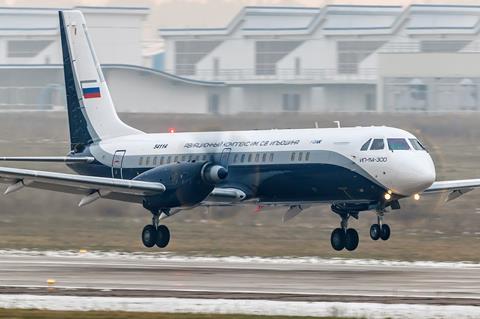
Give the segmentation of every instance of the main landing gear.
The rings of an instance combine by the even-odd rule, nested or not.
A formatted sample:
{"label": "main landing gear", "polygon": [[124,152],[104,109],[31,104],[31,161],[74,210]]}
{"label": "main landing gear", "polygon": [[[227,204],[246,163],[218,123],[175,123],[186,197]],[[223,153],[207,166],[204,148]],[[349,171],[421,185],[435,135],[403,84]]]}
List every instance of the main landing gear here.
{"label": "main landing gear", "polygon": [[351,216],[358,219],[358,212],[348,212],[340,210],[333,206],[332,205],[332,210],[339,215],[342,219],[341,223],[341,227],[334,230],[331,235],[331,243],[333,250],[340,251],[344,249],[351,251],[356,250],[359,244],[359,236],[357,231],[352,228],[348,228],[348,221]]}
{"label": "main landing gear", "polygon": [[384,240],[385,241],[389,240],[391,234],[391,230],[388,224],[384,224],[383,221],[383,214],[379,213],[381,214],[378,214],[378,220],[377,224],[373,224],[370,229],[370,235],[371,239],[376,241],[380,239]]}
{"label": "main landing gear", "polygon": [[170,238],[170,232],[167,226],[163,225],[159,225],[159,212],[152,212],[153,216],[151,225],[146,225],[142,232],[142,241],[145,247],[151,248],[156,245],[160,248],[165,248],[169,244]]}
{"label": "main landing gear", "polygon": [[[358,220],[359,212],[348,207],[337,205],[332,205],[331,210],[341,217],[341,226],[333,231],[331,235],[331,245],[334,250],[339,251],[345,249],[349,251],[353,251],[356,250],[359,244],[359,236],[357,231],[352,228],[348,228],[348,223],[350,216]],[[386,241],[390,239],[391,231],[389,225],[383,223],[383,219],[385,211],[384,209],[377,209],[377,223],[372,225],[370,229],[370,235],[371,239],[376,241],[380,239]]]}

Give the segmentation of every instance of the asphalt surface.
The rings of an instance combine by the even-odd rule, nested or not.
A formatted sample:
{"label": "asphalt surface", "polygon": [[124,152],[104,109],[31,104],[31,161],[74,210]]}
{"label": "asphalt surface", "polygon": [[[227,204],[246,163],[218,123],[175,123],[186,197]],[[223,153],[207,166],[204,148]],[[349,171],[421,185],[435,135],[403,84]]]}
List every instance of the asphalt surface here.
{"label": "asphalt surface", "polygon": [[[0,254],[0,294],[21,294],[93,296],[208,298],[302,301],[376,302],[387,303],[414,303],[448,305],[480,305],[480,265],[418,265],[414,264],[396,265],[330,261],[310,263],[284,262],[280,261],[262,262],[253,260],[229,261],[218,259],[189,259],[124,256],[102,256],[86,254],[57,255]],[[55,284],[47,284],[48,279],[55,280]]]}

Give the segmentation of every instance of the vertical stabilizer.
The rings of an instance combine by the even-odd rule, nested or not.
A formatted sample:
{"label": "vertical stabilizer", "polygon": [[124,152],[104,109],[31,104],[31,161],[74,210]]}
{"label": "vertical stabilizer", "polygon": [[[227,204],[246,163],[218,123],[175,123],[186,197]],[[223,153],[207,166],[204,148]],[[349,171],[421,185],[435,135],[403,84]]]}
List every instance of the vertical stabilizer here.
{"label": "vertical stabilizer", "polygon": [[142,133],[142,132],[123,123],[119,118],[114,107],[112,99],[90,39],[83,14],[76,11],[60,11],[59,13],[66,93],[71,143],[72,150],[79,150],[91,143],[110,138]]}

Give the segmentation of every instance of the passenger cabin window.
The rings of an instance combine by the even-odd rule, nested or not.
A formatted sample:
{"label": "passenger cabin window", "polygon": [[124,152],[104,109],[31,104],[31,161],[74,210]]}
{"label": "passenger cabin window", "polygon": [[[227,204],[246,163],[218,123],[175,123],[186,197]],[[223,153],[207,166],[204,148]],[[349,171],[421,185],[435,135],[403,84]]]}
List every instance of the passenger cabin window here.
{"label": "passenger cabin window", "polygon": [[363,145],[361,148],[361,151],[367,151],[369,147],[372,140],[371,138],[364,144]]}
{"label": "passenger cabin window", "polygon": [[409,139],[410,142],[414,150],[417,150],[422,151],[422,150],[426,151],[426,148],[416,139]]}
{"label": "passenger cabin window", "polygon": [[262,157],[262,162],[266,162],[267,156],[267,155],[265,152]]}
{"label": "passenger cabin window", "polygon": [[157,157],[155,157],[157,156],[153,157],[153,166],[157,166]]}
{"label": "passenger cabin window", "polygon": [[245,156],[247,155],[243,154],[241,156],[241,163],[244,163],[245,159]]}
{"label": "passenger cabin window", "polygon": [[298,161],[302,161],[303,157],[303,152],[300,152],[298,156]]}
{"label": "passenger cabin window", "polygon": [[390,138],[388,139],[387,140],[388,146],[390,151],[403,150],[410,150],[410,147],[405,139],[399,138]]}
{"label": "passenger cabin window", "polygon": [[296,154],[294,151],[291,155],[291,161],[294,161],[296,156]]}
{"label": "passenger cabin window", "polygon": [[274,153],[270,153],[270,162],[273,162],[274,160]]}
{"label": "passenger cabin window", "polygon": [[142,166],[143,164],[143,157],[140,157],[139,160],[139,166]]}
{"label": "passenger cabin window", "polygon": [[258,152],[255,156],[255,162],[259,162],[260,156],[260,155]]}
{"label": "passenger cabin window", "polygon": [[164,156],[161,156],[160,159],[160,165],[163,165],[164,163]]}
{"label": "passenger cabin window", "polygon": [[383,150],[385,146],[384,141],[383,139],[374,139],[371,146],[370,150]]}
{"label": "passenger cabin window", "polygon": [[150,165],[150,157],[148,157],[147,156],[145,165],[148,166]]}
{"label": "passenger cabin window", "polygon": [[305,157],[305,161],[309,161],[310,159],[310,152],[307,152]]}

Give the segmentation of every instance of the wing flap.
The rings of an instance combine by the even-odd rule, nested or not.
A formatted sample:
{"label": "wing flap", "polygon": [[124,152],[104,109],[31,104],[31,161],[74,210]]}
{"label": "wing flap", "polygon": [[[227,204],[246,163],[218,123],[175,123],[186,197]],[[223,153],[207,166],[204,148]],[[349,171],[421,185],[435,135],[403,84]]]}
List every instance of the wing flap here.
{"label": "wing flap", "polygon": [[73,194],[88,195],[98,191],[102,198],[107,198],[132,202],[138,202],[144,196],[162,194],[165,190],[165,186],[160,183],[116,179],[91,176],[69,174],[52,172],[0,167],[0,182],[12,185],[19,185],[15,190],[26,187],[54,191]]}
{"label": "wing flap", "polygon": [[428,189],[424,191],[425,194],[440,193],[448,193],[446,200],[448,202],[458,198],[467,193],[477,188],[480,188],[480,179],[469,179],[467,180],[462,180],[442,181],[436,182],[431,185]]}

